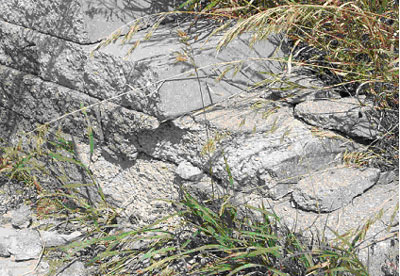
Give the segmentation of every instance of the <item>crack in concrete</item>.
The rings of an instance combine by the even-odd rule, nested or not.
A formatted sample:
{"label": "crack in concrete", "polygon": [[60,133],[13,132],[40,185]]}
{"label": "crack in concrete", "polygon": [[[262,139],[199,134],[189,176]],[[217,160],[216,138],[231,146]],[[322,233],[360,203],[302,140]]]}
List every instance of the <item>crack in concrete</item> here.
{"label": "crack in concrete", "polygon": [[37,32],[41,34],[48,35],[48,36],[69,42],[83,46],[86,46],[95,45],[99,43],[105,39],[106,38],[102,38],[93,42],[89,42],[85,43],[68,38],[55,35],[50,33],[44,32],[39,29],[35,29],[30,26],[28,26],[21,24],[16,24],[18,23],[8,21],[2,18],[1,21],[2,21],[9,24],[21,27]]}
{"label": "crack in concrete", "polygon": [[[69,89],[75,91],[80,94],[88,97],[94,100],[100,101],[98,103],[98,105],[101,105],[103,101],[104,102],[107,102],[114,103],[108,99],[105,99],[91,95],[90,94],[80,90],[75,89],[71,87],[66,86],[50,80],[42,77],[42,76],[28,72],[12,66],[4,64],[0,62],[0,66],[3,66],[7,68],[10,68],[16,71],[39,78],[41,81],[59,86],[63,88]],[[145,112],[138,110],[133,109],[129,106],[127,105],[118,105],[120,106],[128,110],[144,114],[148,116],[150,116],[154,117],[153,115],[145,113]],[[117,105],[119,104],[113,103]]]}
{"label": "crack in concrete", "polygon": [[[342,138],[348,139],[362,145],[366,146],[370,145],[373,140],[371,138],[371,140],[366,138],[350,135],[349,134],[336,129],[324,128],[322,128],[322,129],[333,132],[334,133],[338,135],[344,137]],[[292,113],[293,117],[308,126],[320,128],[319,126],[310,124],[306,120],[299,116],[294,112],[295,106],[298,104],[294,104],[293,107]]]}
{"label": "crack in concrete", "polygon": [[29,121],[33,120],[34,121],[41,124],[45,124],[31,117],[28,117],[23,114],[19,112],[14,110],[8,106],[4,105],[0,102],[0,106],[5,109],[18,115],[19,116],[20,116]]}

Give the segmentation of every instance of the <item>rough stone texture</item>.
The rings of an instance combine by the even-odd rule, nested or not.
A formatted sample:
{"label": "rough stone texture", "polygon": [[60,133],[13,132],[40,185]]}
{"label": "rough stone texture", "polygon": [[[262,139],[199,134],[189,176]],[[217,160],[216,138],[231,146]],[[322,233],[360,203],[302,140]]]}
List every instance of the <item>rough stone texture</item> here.
{"label": "rough stone texture", "polygon": [[200,168],[207,158],[206,156],[200,154],[207,140],[207,137],[205,133],[205,127],[194,122],[193,123],[193,128],[189,129],[183,129],[177,126],[172,122],[168,121],[160,125],[160,127],[156,130],[142,131],[138,136],[138,146],[139,150],[154,158],[168,161],[177,164],[184,161],[188,161]]}
{"label": "rough stone texture", "polygon": [[161,216],[169,212],[169,203],[164,202],[160,199],[178,200],[178,188],[174,184],[176,166],[170,163],[150,159],[150,158],[141,154],[135,162],[130,161],[120,162],[116,162],[105,158],[97,152],[90,159],[89,146],[85,144],[78,144],[78,151],[81,158],[89,166],[98,182],[101,186],[110,203],[117,207],[123,216],[130,218],[132,224],[139,225],[146,223],[152,222]]}
{"label": "rough stone texture", "polygon": [[[221,37],[217,35],[206,42],[206,34],[211,31],[211,21],[198,20],[192,27],[176,18],[154,32],[152,38],[142,42],[129,57],[122,59],[135,41],[145,37],[149,29],[139,31],[130,43],[112,43],[90,55],[95,45],[89,44],[108,35],[110,31],[139,16],[168,9],[175,4],[173,0],[154,1],[94,0],[50,1],[16,0],[0,2],[0,57],[0,136],[15,142],[17,132],[33,130],[38,123],[45,123],[77,110],[83,105],[96,105],[84,112],[76,112],[51,125],[49,137],[58,128],[67,133],[66,140],[73,142],[77,158],[88,166],[110,202],[120,211],[121,221],[130,223],[129,229],[149,223],[171,212],[169,204],[158,199],[178,200],[181,185],[205,199],[211,195],[231,194],[233,203],[256,205],[263,202],[296,232],[312,235],[323,233],[331,240],[335,237],[333,230],[341,234],[355,228],[366,219],[366,214],[374,214],[383,208],[384,213],[370,229],[368,239],[379,244],[372,253],[363,251],[360,256],[370,253],[372,275],[379,275],[384,256],[392,246],[378,242],[389,225],[398,226],[394,203],[398,196],[398,182],[391,172],[379,174],[379,170],[331,169],[341,163],[344,150],[362,150],[362,146],[340,135],[373,139],[380,134],[370,130],[368,107],[360,107],[354,99],[337,99],[339,95],[322,87],[320,83],[293,70],[284,72],[281,63],[267,60],[277,48],[276,35],[257,44],[253,49],[247,46],[250,34],[244,34],[216,55],[215,47]],[[78,233],[67,235],[43,232],[40,239],[36,231],[17,232],[0,228],[0,255],[6,257],[6,269],[0,263],[0,275],[21,275],[13,265],[27,264],[31,261],[13,262],[11,258],[37,258],[43,246],[64,244],[78,237]],[[17,196],[21,183],[13,183],[0,177],[0,215],[20,205],[23,197]],[[293,82],[293,87],[283,90],[280,83],[263,91],[247,92],[248,86],[263,79],[267,75],[260,72],[280,73],[280,77]],[[68,176],[72,183],[87,183],[77,168],[60,168],[51,163],[52,173]],[[219,82],[214,81],[227,67],[214,64],[241,60],[242,71],[233,75],[234,68]],[[88,125],[94,130],[95,150],[90,154],[87,136]],[[81,263],[74,263],[64,275],[85,274]],[[179,42],[178,29],[187,32],[192,49]],[[198,68],[199,80],[190,59],[185,60],[184,51],[190,52]],[[46,176],[41,181],[56,189],[57,181]],[[142,22],[141,29],[156,21],[151,16]],[[309,187],[319,178],[317,194]],[[228,166],[233,178],[233,188],[229,183]],[[325,175],[326,170],[336,175],[336,179]],[[320,211],[329,213],[316,213],[315,207],[317,200]],[[181,171],[184,164],[194,166]],[[19,240],[24,236],[37,240]],[[143,244],[138,243],[133,247],[142,248]],[[266,58],[256,62],[252,58]],[[325,131],[311,126],[321,126]]]}
{"label": "rough stone texture", "polygon": [[[20,133],[32,128],[33,125],[36,125],[36,121],[32,118],[25,118],[18,113],[11,110],[2,106],[1,105],[0,112],[0,120],[3,122],[0,126],[0,138],[4,139],[9,136],[11,143],[16,141],[15,133]],[[7,205],[2,205],[0,208],[0,212],[3,212],[3,208],[7,208]],[[0,97],[4,96],[0,92]],[[2,196],[0,193],[0,199]]]}
{"label": "rough stone texture", "polygon": [[330,212],[343,207],[351,202],[353,198],[361,194],[376,183],[379,177],[380,172],[379,169],[369,169],[361,170],[353,168],[345,168],[331,168],[311,175],[300,180],[293,193],[292,194],[293,199],[299,207],[305,210],[319,212]]}
{"label": "rough stone texture", "polygon": [[[138,141],[140,150],[151,156],[172,162],[179,163],[186,160],[208,172],[209,166],[213,166],[213,176],[225,182],[228,181],[225,159],[230,167],[235,184],[235,188],[262,186],[266,194],[276,199],[286,195],[291,191],[291,184],[297,183],[299,177],[320,169],[331,166],[333,162],[340,162],[341,153],[353,146],[331,132],[320,136],[314,134],[305,124],[293,118],[290,108],[270,105],[258,98],[251,100],[245,96],[241,102],[242,106],[236,110],[220,106],[209,109],[205,114],[208,122],[204,122],[204,114],[200,113],[178,119],[170,123],[163,124],[156,130],[140,132]],[[213,142],[214,152],[209,156],[203,152],[207,144],[207,137],[205,130],[205,123],[210,124],[209,137]],[[257,110],[252,110],[253,105],[260,106]],[[327,138],[336,136],[337,139]]]}
{"label": "rough stone texture", "polygon": [[10,230],[9,239],[8,251],[14,256],[16,261],[21,261],[40,258],[39,257],[42,251],[43,246],[42,245],[40,236],[38,232],[26,229],[13,231]]}
{"label": "rough stone texture", "polygon": [[[37,125],[33,122],[41,123],[45,123],[70,112],[78,111],[82,103],[85,107],[99,101],[84,94],[50,82],[44,81],[37,77],[0,65],[0,77],[8,80],[0,84],[1,91],[3,96],[0,100],[0,105],[4,106],[8,109],[11,116],[17,114],[22,117],[21,121],[25,121],[25,118],[31,118],[32,123],[30,127],[25,129],[25,131],[31,130]],[[88,120],[93,128],[96,140],[96,144],[104,144],[109,153],[116,158],[115,154],[123,154],[130,159],[134,159],[137,155],[137,151],[132,141],[133,134],[144,128],[156,128],[159,122],[154,118],[143,113],[128,109],[112,103],[104,103],[91,110],[86,111],[89,117],[87,118],[80,112],[73,115],[59,122],[59,125],[66,129],[72,134],[81,138],[87,134]],[[5,119],[10,119],[6,114]]]}
{"label": "rough stone texture", "polygon": [[[81,7],[80,2],[75,0],[66,2],[61,0],[53,1],[42,1],[41,5],[37,5],[36,1],[17,0],[19,1],[1,1],[0,8],[3,11],[0,17],[3,21],[9,22],[56,36],[62,37],[66,39],[76,39],[83,42],[88,35],[84,27],[83,15],[80,11]],[[36,18],[41,18],[44,20],[36,20]]]}
{"label": "rough stone texture", "polygon": [[0,247],[2,248],[3,256],[6,257],[10,256],[11,254],[11,252],[9,251],[11,244],[11,239],[16,232],[17,231],[12,229],[12,230],[4,228],[0,228]]}
{"label": "rough stone texture", "polygon": [[[197,81],[181,71],[193,71],[190,64],[174,62],[179,45],[175,37],[172,42],[165,34],[167,29],[162,29],[154,35],[154,40],[144,42],[127,61],[122,61],[116,54],[120,55],[126,49],[113,44],[89,58],[89,48],[11,24],[0,22],[0,63],[5,65],[0,68],[1,78],[8,80],[1,84],[2,93],[1,104],[8,112],[2,112],[6,121],[22,115],[26,125],[47,122],[79,109],[81,104],[90,105],[129,91],[128,84],[143,89],[115,99],[116,105],[109,103],[103,103],[88,111],[91,116],[89,120],[93,125],[94,132],[99,144],[106,143],[106,150],[116,160],[120,154],[133,161],[136,157],[135,133],[144,127],[155,128],[159,125],[157,120],[136,110],[151,114],[162,119],[173,117],[201,108],[202,102]],[[199,70],[206,105],[220,101],[244,89],[247,84],[262,79],[256,70],[269,70],[276,71],[277,64],[264,63],[246,67],[245,73],[217,82],[208,78],[203,78],[203,74],[216,76],[223,68],[209,67]],[[246,57],[249,51],[268,56],[277,48],[273,43],[266,41],[256,45],[253,51],[240,39],[224,50],[215,59],[214,52],[217,37],[210,41],[207,47],[203,47],[204,37],[194,43],[195,55],[199,62],[198,66],[207,66],[213,63]],[[64,130],[78,136],[84,135],[86,125],[84,116],[70,116],[62,122]],[[173,78],[161,83],[162,78]],[[177,80],[175,74],[182,74]],[[149,52],[149,47],[156,50]],[[158,47],[153,47],[156,42]]]}
{"label": "rough stone texture", "polygon": [[24,200],[28,200],[33,199],[37,195],[37,191],[31,186],[25,184],[25,183],[14,180],[12,180],[2,174],[0,177],[0,214],[2,218],[1,220],[6,224],[11,222],[12,217],[7,214],[9,211],[17,209],[22,203],[23,205]]}
{"label": "rough stone texture", "polygon": [[58,275],[63,276],[87,276],[88,274],[83,263],[78,261],[79,262],[75,262],[66,268],[65,270],[58,274]]}
{"label": "rough stone texture", "polygon": [[[242,192],[233,191],[211,182],[210,179],[204,178],[198,182],[184,182],[183,185],[202,198],[207,197],[214,191],[215,195],[232,194],[232,199],[234,203],[240,205],[247,204],[251,206],[259,207],[263,205],[267,210],[276,213],[281,220],[283,225],[287,225],[292,231],[302,233],[310,237],[313,237],[325,235],[328,240],[334,239],[336,236],[332,230],[340,234],[350,231],[354,232],[369,219],[374,221],[367,233],[367,239],[369,243],[378,242],[380,238],[388,234],[384,230],[391,226],[392,233],[397,233],[398,216],[396,206],[399,194],[398,183],[393,183],[386,185],[374,185],[361,196],[354,197],[352,202],[340,209],[334,210],[330,213],[319,213],[293,208],[292,198],[288,197],[282,198],[278,200],[272,200],[267,198],[261,193],[254,193],[249,189]],[[382,209],[382,216],[378,215]]]}
{"label": "rough stone texture", "polygon": [[[11,24],[0,22],[0,63],[19,71],[12,72],[2,69],[3,78],[8,79],[6,76],[23,78],[28,73],[40,78],[32,82],[39,83],[43,80],[52,82],[52,89],[68,91],[72,95],[79,98],[86,98],[83,103],[89,101],[96,102],[112,97],[129,90],[127,86],[132,77],[130,72],[136,71],[131,63],[119,61],[111,56],[98,54],[97,59],[89,58],[89,48],[49,36]],[[14,99],[10,99],[11,92],[7,91],[16,88],[9,87],[16,81],[11,79],[5,84],[6,90],[2,100],[7,101],[8,105],[4,105],[7,109]],[[33,103],[26,105],[26,111],[36,112]],[[53,98],[63,103],[62,96],[55,93]],[[123,106],[127,99],[120,97],[117,102]],[[69,111],[66,107],[59,110],[60,116]],[[79,103],[79,99],[68,101],[69,105]],[[28,93],[37,92],[33,87]],[[90,99],[87,95],[95,97]],[[35,118],[34,113],[30,117]],[[77,90],[72,91],[66,88]]]}
{"label": "rough stone texture", "polygon": [[260,186],[265,190],[265,193],[274,198],[279,198],[290,192],[290,184],[296,184],[299,178],[312,172],[324,168],[333,162],[340,162],[341,153],[347,148],[343,144],[344,141],[313,136],[310,130],[299,121],[289,117],[284,121],[277,125],[277,129],[264,133],[258,133],[238,136],[228,143],[222,143],[221,147],[214,153],[211,159],[210,164],[213,168],[214,175],[221,179],[228,179],[226,168],[227,163],[231,169],[232,176],[235,181],[236,188],[251,186],[255,187]]}
{"label": "rough stone texture", "polygon": [[375,139],[380,134],[377,130],[377,121],[373,118],[370,115],[371,106],[362,106],[360,99],[352,98],[345,98],[341,99],[334,99],[314,101],[306,101],[295,106],[295,115],[306,121],[307,123],[327,129],[338,130],[350,136],[371,139]]}
{"label": "rough stone texture", "polygon": [[49,271],[49,267],[48,263],[42,261],[39,265],[40,266],[36,267],[37,261],[38,260],[33,260],[21,262],[18,262],[12,261],[8,259],[4,259],[0,258],[0,275],[5,276],[46,276]]}
{"label": "rough stone texture", "polygon": [[[393,275],[398,275],[398,262],[399,252],[398,239],[394,237],[383,241],[371,242],[370,244],[369,253],[367,249],[361,250],[358,255],[361,261],[367,265],[368,269],[369,275],[389,276]],[[395,262],[397,258],[397,263]]]}
{"label": "rough stone texture", "polygon": [[399,181],[399,172],[397,172],[392,170],[390,171],[382,172],[379,177],[378,182],[377,180],[377,185],[385,185],[393,183],[398,183]]}
{"label": "rough stone texture", "polygon": [[1,21],[0,26],[0,32],[1,36],[0,43],[0,63],[7,66],[38,76],[45,79],[73,89],[75,88],[83,89],[83,67],[89,58],[84,50],[89,48],[70,42],[49,36],[33,30],[24,28],[20,26]]}
{"label": "rough stone texture", "polygon": [[92,0],[71,0],[67,1],[61,0],[41,0],[39,6],[35,0],[19,0],[15,1],[0,1],[0,7],[1,12],[0,17],[3,21],[12,23],[57,37],[83,44],[97,42],[107,36],[118,28],[138,18],[151,14],[170,10],[177,6],[176,1],[172,0],[149,1],[141,0],[137,0],[134,2],[127,0],[104,0],[100,1]]}
{"label": "rough stone texture", "polygon": [[[394,275],[398,272],[398,266],[396,269],[396,257],[398,260],[398,244],[397,240],[398,226],[398,211],[396,207],[399,195],[398,183],[393,183],[386,185],[375,185],[369,189],[361,196],[355,197],[351,203],[330,213],[315,213],[293,208],[290,198],[286,197],[279,200],[273,200],[267,199],[262,195],[251,193],[234,192],[231,200],[240,207],[246,204],[257,207],[265,206],[266,210],[272,212],[276,213],[281,220],[282,225],[286,225],[292,232],[301,233],[307,237],[322,240],[324,236],[328,241],[332,241],[339,235],[343,235],[348,232],[351,237],[355,235],[356,231],[361,231],[361,227],[370,221],[369,227],[365,239],[359,248],[360,249],[359,256],[363,262],[368,267],[370,274],[379,276]],[[215,195],[231,194],[232,191],[224,189],[220,186],[214,183],[212,187],[210,180],[205,179],[198,183],[188,182],[183,185],[193,193],[201,198],[208,198],[213,191]],[[384,271],[395,271],[395,274],[385,274]],[[387,227],[391,227],[389,231]],[[336,241],[340,243],[340,239]]]}
{"label": "rough stone texture", "polygon": [[382,274],[385,276],[394,275],[398,275],[399,269],[399,243],[398,239],[393,239],[386,242],[388,248],[384,251],[380,258],[374,259],[374,262],[376,262],[376,267],[380,267],[380,271],[384,273]]}
{"label": "rough stone texture", "polygon": [[82,236],[82,232],[76,231],[70,234],[58,234],[57,232],[41,231],[40,230],[40,234],[43,244],[46,248],[65,245],[77,239]]}
{"label": "rough stone texture", "polygon": [[[291,111],[289,107],[260,98],[258,92],[254,93],[245,92],[238,95],[205,110],[195,113],[190,117],[184,117],[173,121],[174,125],[183,129],[195,129],[200,130],[205,129],[205,125],[209,125],[212,129],[216,129],[218,132],[233,135],[267,132],[272,130],[281,124],[286,120],[292,118]],[[202,124],[196,127],[194,123]]]}
{"label": "rough stone texture", "polygon": [[[0,21],[0,63],[7,66],[38,76],[43,79],[84,93],[98,99],[107,99],[131,90],[129,86],[141,89],[123,97],[119,97],[117,102],[123,106],[147,113],[163,119],[173,117],[201,108],[203,103],[198,83],[193,76],[193,65],[187,62],[177,62],[176,57],[181,48],[178,36],[174,33],[180,28],[188,28],[189,25],[179,27],[175,26],[171,33],[171,26],[164,26],[154,32],[152,39],[143,42],[125,61],[121,59],[132,45],[128,44],[122,45],[118,42],[109,45],[90,57],[91,48],[72,43],[11,24]],[[191,46],[193,49],[203,94],[203,98],[205,105],[218,102],[239,92],[263,78],[259,71],[266,71],[279,72],[280,66],[278,62],[263,61],[246,64],[246,59],[250,54],[256,58],[272,56],[277,49],[276,37],[263,41],[255,45],[253,49],[248,46],[249,35],[236,40],[215,56],[215,49],[220,37],[212,37],[205,45],[204,28],[210,25],[206,21],[199,25],[199,31],[192,36],[200,35],[199,39],[193,42]],[[217,63],[233,61],[242,59],[244,70],[233,77],[232,72],[227,74],[219,83],[213,80],[224,70],[224,66],[214,65]],[[143,39],[147,33],[146,29],[137,34],[138,39]]]}
{"label": "rough stone texture", "polygon": [[[0,230],[0,275],[6,275],[19,276],[23,275],[30,276],[45,276],[49,271],[49,267],[48,263],[40,259],[43,249],[51,247],[65,245],[79,238],[82,234],[79,232],[74,232],[70,234],[60,234],[56,232],[42,231],[27,229],[19,230],[13,229],[6,225],[1,225]],[[77,274],[69,274],[72,275],[79,275]]]}
{"label": "rough stone texture", "polygon": [[198,181],[199,180],[203,177],[204,173],[198,168],[189,163],[184,161],[180,163],[176,170],[176,173],[182,178],[186,180],[194,181]]}
{"label": "rough stone texture", "polygon": [[0,245],[0,257],[10,257],[11,255],[9,251],[8,250],[8,244],[7,244],[3,242],[1,242]]}
{"label": "rough stone texture", "polygon": [[[268,58],[283,56],[278,47],[279,43],[278,37],[274,36],[256,43],[251,49],[248,45],[251,36],[245,35],[235,40],[216,54],[215,49],[222,36],[216,35],[208,39],[207,35],[209,31],[210,21],[199,21],[195,30],[188,34],[192,37],[198,38],[189,40],[191,47],[190,51],[198,68],[199,81],[202,88],[201,92],[189,56],[186,62],[177,62],[178,53],[182,53],[185,45],[179,42],[179,37],[175,34],[179,30],[189,30],[189,24],[172,28],[160,28],[154,32],[151,40],[143,41],[127,59],[135,63],[137,68],[140,68],[141,76],[134,76],[142,80],[134,85],[146,90],[132,95],[132,108],[142,110],[161,118],[172,118],[203,107],[203,101],[206,106],[210,104],[219,102],[230,96],[244,91],[248,86],[264,79],[266,75],[258,72],[265,72],[280,73],[282,68],[279,62],[268,60]],[[122,45],[118,42],[103,48],[101,52],[122,57],[133,45],[129,43]],[[227,73],[221,81],[215,80],[228,66],[219,65],[235,61],[243,67],[237,74],[233,74],[234,69]],[[143,100],[153,93],[159,101],[154,109],[154,103]],[[143,38],[147,32],[143,31],[137,34],[137,39]],[[146,84],[157,82],[157,84],[145,89]],[[267,60],[255,61],[254,59],[266,58]]]}
{"label": "rough stone texture", "polygon": [[32,213],[29,207],[23,204],[24,205],[21,205],[19,209],[18,209],[12,213],[12,218],[11,222],[13,227],[18,228],[26,228],[30,225],[32,220],[30,216],[31,216]]}
{"label": "rough stone texture", "polygon": [[[399,196],[398,183],[394,183],[389,185],[375,185],[369,189],[361,196],[355,197],[351,203],[342,208],[327,214],[318,214],[291,208],[291,203],[287,200],[273,204],[274,210],[281,219],[293,230],[314,237],[325,235],[329,241],[337,237],[332,230],[339,234],[343,234],[349,231],[350,235],[354,235],[358,229],[366,224],[369,219],[374,222],[370,225],[359,255],[364,264],[369,265],[370,275],[385,275],[380,269],[389,253],[393,251],[398,253],[398,249],[391,247],[391,240],[396,238],[398,231],[398,212],[396,208]],[[382,217],[378,214],[382,210]],[[392,235],[393,239],[387,239]],[[391,226],[389,233],[387,229]],[[264,206],[268,206],[267,202]]]}

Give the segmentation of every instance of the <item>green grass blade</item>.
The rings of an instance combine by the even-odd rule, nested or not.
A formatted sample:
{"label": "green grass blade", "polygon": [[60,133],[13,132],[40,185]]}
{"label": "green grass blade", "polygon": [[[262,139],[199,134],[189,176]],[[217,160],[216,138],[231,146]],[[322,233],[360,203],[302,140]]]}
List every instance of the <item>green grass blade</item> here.
{"label": "green grass blade", "polygon": [[227,276],[231,276],[234,275],[239,272],[246,269],[259,267],[263,267],[263,266],[258,264],[254,264],[250,263],[251,264],[245,264],[238,267],[233,270],[228,274],[227,275]]}
{"label": "green grass blade", "polygon": [[95,184],[91,183],[84,184],[82,183],[73,183],[69,184],[65,184],[61,187],[68,189],[71,189],[83,187],[88,187],[95,186]]}
{"label": "green grass blade", "polygon": [[68,157],[60,154],[58,153],[53,152],[49,152],[49,156],[59,161],[63,162],[67,162],[72,163],[78,165],[82,167],[84,167],[84,165],[79,161],[73,158]]}
{"label": "green grass blade", "polygon": [[94,138],[93,131],[92,127],[88,127],[88,133],[90,148],[90,154],[93,154],[94,152]]}
{"label": "green grass blade", "polygon": [[279,258],[280,254],[279,252],[281,248],[280,246],[275,246],[277,247],[261,248],[257,248],[253,251],[251,251],[248,253],[246,253],[246,256],[249,257],[257,257],[261,255],[267,254],[271,254],[278,258]]}

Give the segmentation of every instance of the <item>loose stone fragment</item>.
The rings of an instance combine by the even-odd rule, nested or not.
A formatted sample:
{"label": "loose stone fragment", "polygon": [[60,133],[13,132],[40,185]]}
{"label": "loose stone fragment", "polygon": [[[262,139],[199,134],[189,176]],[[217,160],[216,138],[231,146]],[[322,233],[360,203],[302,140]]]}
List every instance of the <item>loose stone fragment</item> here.
{"label": "loose stone fragment", "polygon": [[14,256],[16,261],[21,261],[35,259],[39,258],[42,251],[42,247],[41,240],[39,233],[36,231],[24,229],[22,230],[18,230],[10,237],[9,252]]}
{"label": "loose stone fragment", "polygon": [[20,208],[12,212],[12,220],[11,222],[13,227],[18,228],[26,228],[30,225],[32,220],[31,215],[32,213],[29,207],[25,205],[21,205]]}
{"label": "loose stone fragment", "polygon": [[52,247],[64,245],[76,239],[82,235],[83,234],[77,231],[76,231],[68,235],[64,234],[59,234],[56,232],[40,231],[41,237],[43,241],[45,247]]}
{"label": "loose stone fragment", "polygon": [[193,166],[193,165],[188,162],[185,161],[180,163],[176,171],[177,174],[182,178],[186,180],[195,181],[196,181],[200,180],[203,176],[204,175],[202,171],[198,168]]}

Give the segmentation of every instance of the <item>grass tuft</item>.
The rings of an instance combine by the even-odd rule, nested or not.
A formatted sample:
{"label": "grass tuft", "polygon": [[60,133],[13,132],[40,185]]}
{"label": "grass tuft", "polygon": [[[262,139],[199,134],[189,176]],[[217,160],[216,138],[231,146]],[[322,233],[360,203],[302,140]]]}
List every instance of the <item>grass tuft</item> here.
{"label": "grass tuft", "polygon": [[[278,216],[263,206],[238,206],[233,203],[232,196],[199,200],[183,189],[181,201],[174,203],[177,212],[138,229],[127,229],[118,223],[118,212],[106,200],[101,188],[96,182],[90,170],[77,156],[73,141],[68,140],[61,132],[49,136],[49,124],[29,133],[26,138],[15,146],[1,145],[0,174],[33,187],[37,193],[37,199],[33,204],[40,218],[56,218],[58,222],[45,227],[53,229],[63,225],[65,229],[81,229],[86,233],[83,239],[45,253],[57,255],[61,263],[66,263],[79,259],[85,261],[86,265],[94,268],[92,275],[325,275],[333,276],[346,275],[368,275],[368,270],[357,255],[370,227],[383,216],[381,211],[372,219],[363,224],[356,231],[340,234],[327,227],[337,238],[328,244],[323,237],[319,237],[318,242],[313,242],[286,227]],[[187,0],[178,7],[183,10],[159,14],[144,39],[148,39],[166,17],[174,13],[207,17],[221,23],[211,34],[225,33],[216,50],[220,50],[243,32],[251,32],[253,36],[251,42],[255,43],[273,33],[283,33],[287,35],[290,55],[283,62],[287,64],[287,75],[291,73],[293,66],[299,66],[324,80],[327,85],[336,89],[344,96],[357,97],[363,94],[372,102],[371,113],[380,123],[378,127],[383,134],[375,140],[369,142],[368,151],[345,153],[344,162],[361,166],[378,165],[386,169],[398,168],[398,35],[399,21],[397,1],[385,0],[322,1],[314,0],[295,1],[283,0],[239,0],[235,1],[219,0]],[[73,114],[82,112],[87,122],[87,138],[91,156],[95,146],[93,132],[86,112],[93,104],[48,122],[52,123]],[[179,35],[184,46],[183,53],[177,55],[177,61],[190,61],[197,71],[188,35],[182,31]],[[123,43],[129,42],[145,23],[138,18],[129,27],[123,39]],[[244,61],[227,62],[216,81],[220,80],[230,71],[238,72]],[[204,146],[203,155],[214,151],[224,134],[218,134]],[[62,167],[74,167],[85,175],[80,179],[71,179]],[[95,49],[113,42],[123,34],[119,29]],[[286,82],[285,89],[299,88],[297,84],[287,81],[283,76],[276,76],[274,82]],[[41,182],[44,176],[55,176],[57,186]],[[230,185],[234,185],[229,166],[225,158]],[[325,132],[315,129],[313,134],[324,137]],[[261,87],[270,84],[270,79],[255,85]],[[398,210],[398,204],[392,218],[392,223]],[[140,44],[137,40],[130,52]],[[259,109],[260,105],[254,104],[253,109]]]}

